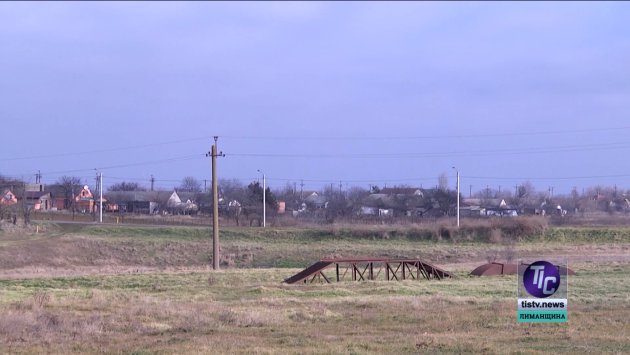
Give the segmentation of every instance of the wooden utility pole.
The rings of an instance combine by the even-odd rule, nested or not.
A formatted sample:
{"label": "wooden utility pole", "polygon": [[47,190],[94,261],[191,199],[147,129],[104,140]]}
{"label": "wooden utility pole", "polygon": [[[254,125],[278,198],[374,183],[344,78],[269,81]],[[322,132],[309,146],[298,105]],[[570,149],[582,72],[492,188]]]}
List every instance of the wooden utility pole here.
{"label": "wooden utility pole", "polygon": [[[98,169],[95,169],[96,173],[95,182],[95,187],[94,191],[98,194],[98,190],[100,185],[99,180],[99,174],[97,170]],[[91,205],[92,211],[94,221],[96,221],[97,217],[96,216],[96,205],[95,203],[92,207]]]}
{"label": "wooden utility pole", "polygon": [[103,223],[103,175],[101,171],[99,178],[99,222],[102,223]]}
{"label": "wooden utility pole", "polygon": [[222,152],[220,153],[217,152],[217,144],[218,136],[214,136],[214,145],[212,145],[210,153],[205,155],[210,155],[212,159],[212,184],[213,206],[213,270],[219,270],[220,253],[219,242],[219,232],[218,209],[218,182],[217,175],[216,160],[217,156],[224,156]]}
{"label": "wooden utility pole", "polygon": [[217,138],[215,136],[215,143],[212,147],[211,151],[212,159],[212,183],[213,205],[213,270],[219,270],[219,239],[218,216],[218,187],[216,166],[217,150],[216,142]]}

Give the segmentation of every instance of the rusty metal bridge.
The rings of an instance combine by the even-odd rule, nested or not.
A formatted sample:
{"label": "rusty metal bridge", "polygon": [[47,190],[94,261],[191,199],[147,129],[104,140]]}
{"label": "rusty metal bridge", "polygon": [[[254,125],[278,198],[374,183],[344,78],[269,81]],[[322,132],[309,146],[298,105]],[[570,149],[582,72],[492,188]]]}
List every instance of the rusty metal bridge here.
{"label": "rusty metal bridge", "polygon": [[[284,280],[286,284],[294,284],[299,282],[308,283],[320,282],[327,283],[349,280],[355,281],[378,280],[397,281],[409,279],[418,280],[422,278],[429,280],[434,279],[450,278],[454,276],[449,272],[417,259],[398,259],[376,258],[342,258],[338,259],[323,259],[317,262],[298,273]],[[324,270],[328,272],[328,275],[324,274]]]}

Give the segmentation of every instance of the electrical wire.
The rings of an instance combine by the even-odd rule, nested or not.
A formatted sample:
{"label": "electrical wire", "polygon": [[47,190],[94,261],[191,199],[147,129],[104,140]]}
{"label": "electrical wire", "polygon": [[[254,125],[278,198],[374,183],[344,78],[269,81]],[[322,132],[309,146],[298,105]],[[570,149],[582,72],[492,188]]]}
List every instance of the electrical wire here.
{"label": "electrical wire", "polygon": [[0,158],[0,161],[11,161],[26,160],[39,159],[63,157],[75,156],[84,155],[90,155],[99,153],[114,152],[124,151],[138,149],[156,147],[167,145],[178,144],[194,141],[205,140],[213,137],[197,137],[195,138],[190,138],[179,140],[170,141],[155,143],[141,145],[129,146],[96,150],[77,152],[58,153],[54,154],[41,155],[20,157],[4,158]]}
{"label": "electrical wire", "polygon": [[459,151],[436,152],[416,153],[314,153],[310,154],[294,153],[226,153],[225,155],[229,157],[256,157],[279,158],[306,158],[310,159],[319,158],[336,158],[357,159],[374,158],[378,159],[383,158],[387,159],[396,158],[421,158],[444,157],[463,157],[478,156],[501,155],[510,155],[573,152],[626,149],[630,148],[630,142],[616,142],[614,143],[590,144],[524,148],[515,148]]}
{"label": "electrical wire", "polygon": [[231,135],[221,136],[221,138],[237,139],[276,140],[419,140],[442,139],[486,138],[497,137],[535,136],[571,134],[618,131],[623,130],[630,130],[630,126],[623,126],[619,127],[599,128],[575,129],[551,130],[541,131],[519,132],[505,132],[493,133],[471,134],[433,135],[411,136],[321,136],[314,137],[312,136],[235,136]]}
{"label": "electrical wire", "polygon": [[72,173],[78,172],[107,170],[127,167],[131,167],[147,165],[159,164],[171,162],[177,162],[196,159],[205,158],[205,154],[195,154],[191,155],[188,155],[155,160],[146,161],[131,163],[122,164],[92,168],[73,169],[69,170],[53,171],[46,171],[40,173],[43,175],[52,175]]}
{"label": "electrical wire", "polygon": [[[630,126],[622,126],[620,127],[595,128],[520,132],[506,132],[474,134],[433,135],[413,136],[336,136],[249,136],[227,135],[219,137],[224,139],[245,140],[285,140],[320,141],[326,140],[349,141],[356,141],[367,140],[371,141],[388,140],[431,140],[483,138],[502,137],[535,136],[562,135],[599,132],[606,132],[626,130],[630,130]],[[99,153],[116,152],[178,144],[213,139],[213,136],[201,136],[177,140],[160,142],[145,144],[76,152],[70,152],[18,157],[10,157],[0,158],[0,161],[12,161],[55,158],[97,154]]]}

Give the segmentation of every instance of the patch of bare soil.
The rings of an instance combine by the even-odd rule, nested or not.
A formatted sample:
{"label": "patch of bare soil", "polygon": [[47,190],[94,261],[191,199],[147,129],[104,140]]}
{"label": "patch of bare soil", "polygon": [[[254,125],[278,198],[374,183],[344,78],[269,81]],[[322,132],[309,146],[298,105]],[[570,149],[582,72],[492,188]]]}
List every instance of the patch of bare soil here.
{"label": "patch of bare soil", "polygon": [[205,266],[181,267],[156,267],[134,266],[103,266],[97,267],[81,266],[77,266],[69,268],[57,267],[46,267],[30,266],[14,269],[4,270],[0,270],[0,278],[5,279],[18,279],[48,277],[73,277],[93,275],[109,275],[132,274],[154,273],[158,272],[169,273],[203,272],[212,270],[212,264]]}
{"label": "patch of bare soil", "polygon": [[31,237],[20,239],[9,239],[3,238],[3,242],[0,246],[0,270],[16,269],[30,267],[67,269],[78,267],[118,267],[141,266],[157,268],[162,267],[202,265],[211,247],[210,243],[205,241],[192,242],[170,241],[149,241],[119,240],[114,241],[77,237]]}
{"label": "patch of bare soil", "polygon": [[[0,241],[0,277],[5,278],[73,276],[93,274],[118,274],[163,271],[175,272],[180,271],[194,271],[205,270],[211,263],[212,246],[211,241],[150,240],[116,239],[108,240],[77,236],[69,236],[19,235],[3,235]],[[251,266],[254,251],[238,246],[225,245],[221,249],[221,267]]]}
{"label": "patch of bare soil", "polygon": [[496,262],[505,263],[507,262],[516,263],[518,259],[542,259],[558,257],[566,257],[570,265],[589,263],[604,264],[620,263],[625,264],[630,264],[630,244],[623,244],[621,245],[590,245],[551,247],[552,248],[542,247],[534,249],[528,248],[517,248],[515,254],[509,260],[502,256],[503,250],[499,247],[494,249],[489,248],[479,252],[469,258],[462,258],[457,261],[441,264],[446,270],[459,271],[472,270],[482,264],[489,262]]}

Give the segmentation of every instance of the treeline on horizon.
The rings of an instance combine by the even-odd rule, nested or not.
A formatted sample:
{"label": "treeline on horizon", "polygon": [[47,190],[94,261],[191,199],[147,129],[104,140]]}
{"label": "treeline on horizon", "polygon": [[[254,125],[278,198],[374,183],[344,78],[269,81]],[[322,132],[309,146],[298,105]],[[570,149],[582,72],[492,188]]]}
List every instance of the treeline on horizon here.
{"label": "treeline on horizon", "polygon": [[[579,190],[575,187],[569,194],[554,194],[553,188],[538,191],[531,182],[526,181],[509,189],[488,187],[474,192],[461,186],[460,195],[463,202],[470,198],[485,202],[492,200],[503,200],[511,206],[524,207],[522,206],[558,205],[569,211],[588,210],[599,210],[609,212],[630,210],[630,190],[619,188],[615,185],[611,186],[597,185]],[[445,205],[454,202],[456,198],[455,189],[448,181],[446,174],[441,174],[437,180],[437,184],[430,188],[424,188],[407,184],[400,184],[389,186],[370,185],[369,188],[358,186],[350,186],[332,183],[317,190],[305,190],[298,182],[288,182],[281,188],[267,188],[268,201],[285,201],[288,207],[304,200],[305,196],[315,192],[334,203],[357,204],[363,199],[371,194],[379,193],[385,189],[389,191],[397,189],[416,188],[425,191],[444,192]],[[219,179],[219,194],[226,200],[248,201],[252,199],[252,189],[256,189],[257,195],[263,193],[259,180],[246,184],[237,179]],[[158,190],[172,190],[203,194],[209,193],[211,189],[210,183],[188,176],[171,189],[154,189]],[[146,191],[153,190],[151,184],[145,185],[135,182],[123,181],[108,185],[103,192],[118,191]],[[67,190],[79,189],[91,183],[75,176],[62,176],[49,186],[63,187]],[[0,175],[0,187],[3,191],[11,188],[13,193],[19,195],[29,183],[20,179]]]}

